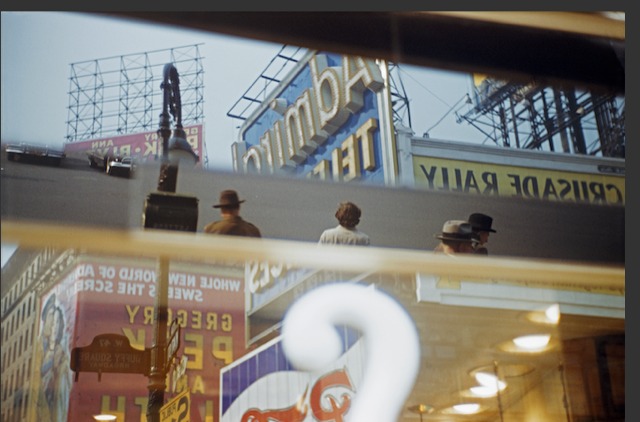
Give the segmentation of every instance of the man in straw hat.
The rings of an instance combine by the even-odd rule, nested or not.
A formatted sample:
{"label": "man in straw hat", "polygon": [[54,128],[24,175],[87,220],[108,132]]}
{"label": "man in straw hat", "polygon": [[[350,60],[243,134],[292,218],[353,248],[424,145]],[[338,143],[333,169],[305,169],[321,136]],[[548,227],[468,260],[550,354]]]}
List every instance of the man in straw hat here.
{"label": "man in straw hat", "polygon": [[434,252],[441,252],[447,254],[470,253],[474,253],[474,246],[477,241],[474,236],[471,225],[468,221],[462,220],[449,220],[444,223],[442,232],[434,236],[442,241],[434,250]]}
{"label": "man in straw hat", "polygon": [[220,209],[221,219],[208,224],[204,228],[205,233],[221,234],[228,235],[254,237],[261,238],[261,232],[255,225],[243,219],[239,214],[240,206],[246,200],[239,200],[236,190],[223,190],[220,195],[219,203],[212,207]]}

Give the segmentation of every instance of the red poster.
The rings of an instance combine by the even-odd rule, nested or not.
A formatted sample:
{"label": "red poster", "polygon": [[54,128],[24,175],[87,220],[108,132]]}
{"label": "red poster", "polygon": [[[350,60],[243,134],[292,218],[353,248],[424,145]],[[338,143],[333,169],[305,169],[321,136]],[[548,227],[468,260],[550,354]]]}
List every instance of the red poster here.
{"label": "red poster", "polygon": [[[141,161],[153,161],[159,159],[162,155],[162,139],[158,136],[157,131],[150,131],[141,133],[103,138],[65,144],[64,150],[67,155],[76,155],[79,153],[87,153],[91,152],[103,156],[132,156]],[[196,154],[201,158],[197,165],[202,166],[203,146],[204,138],[203,129],[203,125],[191,125],[183,128],[186,134],[186,139]]]}
{"label": "red poster", "polygon": [[[244,289],[244,267],[211,266],[171,263],[168,277],[169,325],[174,319],[181,328],[177,357],[186,357],[186,380],[191,399],[191,421],[215,421],[219,412],[219,369],[245,354]],[[61,348],[65,351],[67,363],[63,368],[70,368],[69,356],[75,349],[89,346],[96,336],[107,334],[126,336],[132,348],[139,350],[150,349],[153,343],[154,327],[154,300],[156,289],[157,262],[153,260],[105,259],[80,256],[73,268],[54,289],[57,303],[65,311],[66,337]],[[89,371],[74,372],[68,369],[68,400],[62,400],[62,407],[68,406],[68,421],[92,420],[92,416],[103,413],[115,414],[119,421],[146,421],[148,394],[148,377],[139,373],[101,373]],[[165,396],[165,404],[178,393],[169,371]],[[43,312],[49,297],[52,292],[43,298]],[[46,420],[66,420],[48,416]]]}

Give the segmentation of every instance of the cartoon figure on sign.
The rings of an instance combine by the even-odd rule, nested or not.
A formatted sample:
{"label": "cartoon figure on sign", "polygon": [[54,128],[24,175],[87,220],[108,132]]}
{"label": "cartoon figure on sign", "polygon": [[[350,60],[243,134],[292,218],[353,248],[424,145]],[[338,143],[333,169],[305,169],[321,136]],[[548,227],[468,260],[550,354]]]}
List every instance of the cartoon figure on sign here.
{"label": "cartoon figure on sign", "polygon": [[67,417],[69,392],[71,387],[71,377],[69,367],[69,355],[65,330],[64,314],[62,308],[56,304],[56,295],[51,295],[44,306],[42,314],[42,325],[41,334],[42,344],[40,354],[41,361],[40,368],[40,388],[37,408],[39,420],[58,421],[66,421]]}
{"label": "cartoon figure on sign", "polygon": [[308,387],[299,398],[295,405],[288,408],[275,410],[267,410],[263,411],[254,408],[247,411],[242,417],[241,422],[301,422],[305,419],[308,410],[308,406],[304,404],[305,398],[307,394]]}
{"label": "cartoon figure on sign", "polygon": [[[328,392],[333,389],[340,387],[353,391],[353,388],[345,368],[327,374],[317,380],[312,389],[309,398],[311,410],[315,420],[322,422],[344,422],[344,415],[348,412],[351,403],[351,399],[350,395],[346,393],[342,394],[340,402],[337,398]],[[308,410],[308,405],[304,403],[306,399],[308,387],[294,405],[284,409],[274,409],[262,410],[253,408],[244,413],[241,422],[301,422],[305,420]],[[322,401],[323,397],[327,399],[329,406],[328,410],[323,406]]]}
{"label": "cartoon figure on sign", "polygon": [[[327,421],[344,422],[344,416],[349,410],[351,403],[351,399],[350,395],[346,393],[342,394],[342,406],[335,397],[327,392],[328,391],[337,387],[343,387],[353,391],[352,384],[345,369],[335,371],[328,374],[319,379],[314,386],[311,392],[310,400],[313,416],[320,421]],[[325,393],[331,409],[325,410],[322,405],[322,397]]]}

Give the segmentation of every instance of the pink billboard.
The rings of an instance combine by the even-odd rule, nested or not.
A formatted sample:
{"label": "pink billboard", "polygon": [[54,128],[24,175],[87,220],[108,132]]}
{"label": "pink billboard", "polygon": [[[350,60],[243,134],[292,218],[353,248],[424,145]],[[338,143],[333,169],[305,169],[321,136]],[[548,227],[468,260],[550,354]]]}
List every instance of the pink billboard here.
{"label": "pink billboard", "polygon": [[[65,144],[64,151],[68,156],[78,155],[84,153],[93,153],[103,156],[132,156],[141,161],[153,161],[159,159],[162,155],[162,140],[158,135],[157,131],[151,131],[140,133],[102,138],[85,141],[69,143]],[[194,125],[183,127],[187,136],[186,139],[200,159],[197,165],[202,166],[202,156],[204,149],[203,145],[204,141],[203,125]]]}
{"label": "pink billboard", "polygon": [[[35,408],[38,418],[31,420],[66,421],[92,420],[92,415],[113,414],[120,421],[146,421],[148,396],[147,359],[132,362],[94,362],[94,357],[107,358],[109,353],[78,356],[78,349],[86,350],[105,340],[127,339],[125,347],[140,352],[141,356],[149,353],[153,343],[154,323],[154,303],[156,288],[156,262],[152,260],[106,259],[81,257],[50,293],[43,297],[41,312],[44,322],[48,314],[59,313],[55,323],[41,323],[42,352],[39,356],[34,380],[42,379]],[[168,370],[165,397],[166,404],[186,386],[191,398],[191,421],[211,421],[219,412],[219,369],[245,354],[244,290],[243,267],[211,266],[175,263],[170,266],[168,281],[168,322],[180,327],[180,340],[173,366]],[[184,376],[179,380],[173,379],[179,362],[183,362]],[[115,343],[108,348],[115,357],[124,349]],[[48,347],[58,351],[47,354]]]}

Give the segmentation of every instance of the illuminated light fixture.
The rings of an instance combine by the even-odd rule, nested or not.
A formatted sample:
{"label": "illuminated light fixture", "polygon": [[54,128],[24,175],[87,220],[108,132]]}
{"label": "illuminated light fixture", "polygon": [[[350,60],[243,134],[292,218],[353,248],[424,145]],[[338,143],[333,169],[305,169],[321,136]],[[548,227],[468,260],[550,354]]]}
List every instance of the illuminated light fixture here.
{"label": "illuminated light fixture", "polygon": [[560,320],[560,306],[557,304],[553,304],[541,310],[529,312],[526,317],[529,320],[536,323],[548,324],[557,325]]}
{"label": "illuminated light fixture", "polygon": [[474,386],[469,389],[469,395],[474,397],[485,398],[497,396],[498,388],[494,387],[484,386]]}
{"label": "illuminated light fixture", "polygon": [[93,418],[97,421],[114,421],[118,418],[114,415],[108,414],[101,414],[97,415],[94,415]]}
{"label": "illuminated light fixture", "polygon": [[494,374],[483,372],[475,372],[475,378],[481,385],[481,386],[489,388],[494,390],[494,394],[495,392],[504,390],[506,388],[507,384],[499,379]]}
{"label": "illuminated light fixture", "polygon": [[556,324],[559,322],[560,318],[560,308],[558,304],[556,304],[549,306],[545,311],[545,315],[550,323],[552,323]]}
{"label": "illuminated light fixture", "polygon": [[528,374],[535,369],[532,365],[524,363],[499,363],[497,368],[492,365],[484,365],[473,369],[469,371],[469,375],[476,378],[476,373],[481,373],[479,372],[490,374],[495,377],[496,369],[498,370],[499,376],[500,378],[519,377]]}
{"label": "illuminated light fixture", "polygon": [[512,341],[518,348],[529,351],[535,351],[543,349],[549,344],[550,339],[550,335],[528,335],[515,338]]}
{"label": "illuminated light fixture", "polygon": [[458,404],[453,406],[453,409],[457,412],[461,414],[472,414],[477,413],[480,409],[480,405],[476,403],[461,403],[463,404]]}
{"label": "illuminated light fixture", "polygon": [[448,414],[469,415],[479,413],[482,409],[481,405],[477,403],[461,403],[452,406],[441,411],[441,413]]}
{"label": "illuminated light fixture", "polygon": [[501,350],[510,353],[532,354],[537,353],[544,353],[558,346],[558,341],[554,341],[549,334],[537,334],[535,335],[526,335],[514,338],[503,342],[497,345],[496,347]]}

